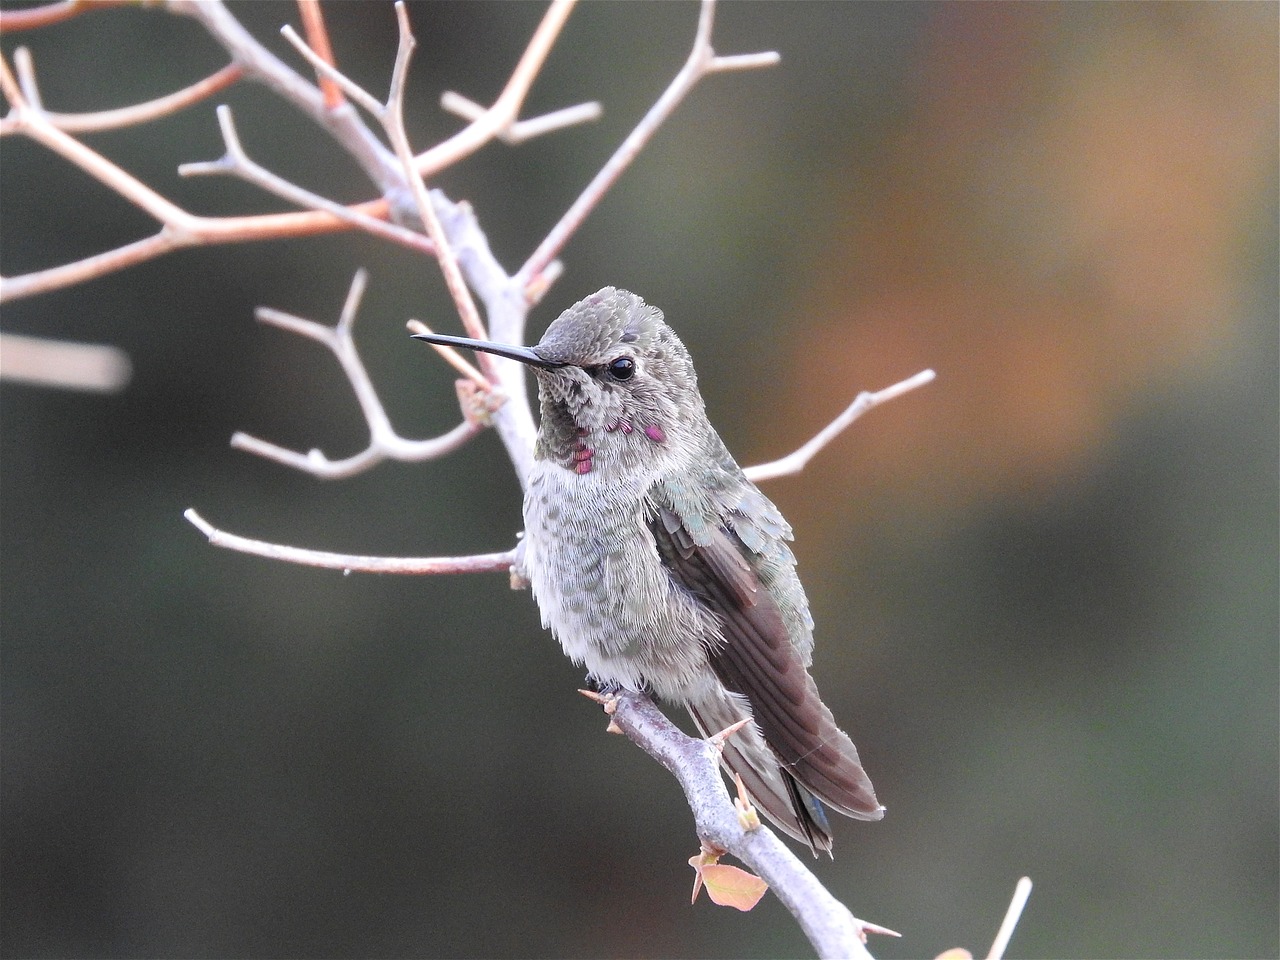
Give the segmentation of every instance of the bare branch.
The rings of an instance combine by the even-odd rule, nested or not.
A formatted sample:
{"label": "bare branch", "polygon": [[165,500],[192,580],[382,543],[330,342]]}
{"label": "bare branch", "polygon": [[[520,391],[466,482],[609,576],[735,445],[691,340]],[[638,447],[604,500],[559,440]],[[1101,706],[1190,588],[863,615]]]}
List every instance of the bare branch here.
{"label": "bare branch", "polygon": [[[469,336],[476,338],[487,338],[488,334],[461,270],[454,248],[446,236],[422,177],[417,171],[404,120],[404,93],[409,63],[416,45],[404,0],[397,0],[395,6],[400,32],[400,43],[386,109],[381,118],[385,129],[410,183],[416,208],[428,234],[436,244],[439,265],[463,325]],[[476,358],[480,368],[489,379],[496,379],[497,373],[491,356],[481,354]]]}
{"label": "bare branch", "polygon": [[[418,214],[435,246],[440,268],[468,335],[477,338],[487,338],[487,333],[457,262],[456,256],[444,233],[421,178],[416,169],[404,122],[404,93],[409,63],[416,45],[403,0],[395,4],[399,29],[399,43],[386,103],[381,105],[373,96],[325,62],[288,26],[282,28],[282,34],[321,74],[334,80],[353,101],[359,104],[378,120],[387,134],[407,179]],[[482,355],[477,360],[487,379],[496,379],[494,363],[490,357]]]}
{"label": "bare branch", "polygon": [[351,155],[385,196],[395,196],[403,186],[403,180],[393,157],[348,103],[331,107],[319,89],[299,75],[257,41],[239,22],[220,0],[168,0],[166,10],[196,19],[245,71],[248,78],[262,83],[293,104],[329,133],[338,144]]}
{"label": "bare branch", "polygon": [[392,240],[426,253],[435,254],[435,246],[430,240],[410,230],[335,202],[305,189],[271,172],[251,159],[243,147],[236,131],[230,106],[220,105],[216,112],[227,152],[219,160],[181,164],[177,171],[183,177],[224,174],[238,177],[303,208],[326,212],[376,236]]}
{"label": "bare branch", "polygon": [[348,97],[376,118],[382,112],[383,106],[379,101],[340,71],[332,64],[312,50],[290,25],[281,26],[281,34],[312,66],[320,77],[328,80],[333,83]]}
{"label": "bare branch", "polygon": [[[323,212],[304,212],[213,218],[191,216],[181,228],[168,224],[155,235],[75,262],[11,277],[0,278],[0,303],[63,288],[157,258],[175,250],[191,246],[221,244],[317,235],[355,229],[351,221]],[[432,252],[429,238],[407,230],[403,236],[387,237],[422,252]],[[387,201],[379,200],[356,205],[348,209],[374,216],[385,216],[389,208]]]}
{"label": "bare branch", "polygon": [[124,5],[134,0],[97,0],[91,3],[84,0],[60,0],[31,8],[0,11],[0,31],[10,32],[40,28],[58,23],[92,10]]}
{"label": "bare branch", "polygon": [[987,956],[987,960],[1001,960],[1024,909],[1032,889],[1032,881],[1027,877],[1021,877],[1016,885],[1014,893],[1004,918]]}
{"label": "bare branch", "polygon": [[406,558],[341,554],[280,545],[243,537],[214,528],[193,509],[188,509],[183,516],[201,531],[213,545],[270,559],[305,565],[352,572],[413,575],[431,575],[455,573],[509,573],[516,558],[516,551],[456,557]]}
{"label": "bare branch", "polygon": [[165,229],[150,237],[75,262],[11,277],[0,277],[0,303],[44,293],[74,285],[145,262],[192,243]]}
{"label": "bare branch", "polygon": [[127,355],[118,348],[110,346],[49,340],[12,334],[0,334],[0,379],[49,387],[113,394],[123,389],[131,378],[131,365]]}
{"label": "bare branch", "polygon": [[25,134],[60,155],[160,222],[164,227],[156,235],[68,264],[14,277],[0,278],[0,302],[58,289],[140,263],[182,247],[311,234],[350,229],[356,225],[414,249],[434,254],[430,239],[407,229],[370,226],[370,220],[388,216],[389,205],[386,199],[354,206],[339,214],[330,209],[305,213],[216,218],[200,217],[183,210],[97,152],[54,125],[44,111],[30,102],[4,59],[0,57],[0,86],[12,108],[0,124],[0,134]]}
{"label": "bare branch", "polygon": [[[308,44],[322,60],[332,66],[336,66],[329,35],[318,0],[298,0],[299,11],[307,38]],[[327,77],[319,76],[318,80],[326,108],[332,111],[342,105],[343,99],[340,89]]]}
{"label": "bare branch", "polygon": [[[470,205],[465,202],[452,202],[438,189],[430,192],[433,208],[452,249],[457,251],[459,266],[465,273],[469,285],[484,302],[490,337],[512,343],[524,343],[525,324],[532,301],[507,273],[494,255]],[[494,412],[491,402],[483,407],[491,414],[484,419],[491,421],[505,448],[518,481],[524,488],[533,462],[535,427],[526,384],[526,369],[523,364],[495,357],[492,367],[500,378],[494,381],[507,400]],[[471,406],[459,391],[465,415]]]}
{"label": "bare branch", "polygon": [[625,691],[606,699],[605,708],[620,730],[678,778],[695,817],[697,834],[702,841],[741,860],[766,881],[773,892],[794,915],[820,957],[871,959],[864,945],[866,932],[893,933],[885,928],[859,920],[824,888],[814,875],[766,826],[745,830],[719,770],[717,749],[709,742],[686,736],[643,694]]}
{"label": "bare branch", "polygon": [[[391,206],[406,196],[405,174],[391,154],[359,120],[349,103],[330,109],[321,93],[258,43],[219,0],[169,0],[167,10],[194,18],[232,55],[233,64],[216,75],[167,99],[98,114],[72,115],[49,114],[40,106],[32,70],[30,87],[34,98],[27,98],[6,64],[0,64],[0,84],[13,109],[0,123],[0,134],[25,134],[72,162],[165,225],[156,235],[78,261],[0,280],[0,302],[52,291],[150,260],[182,247],[330,233],[358,226],[425,253],[435,253],[431,242],[417,233],[373,227],[363,218],[388,219]],[[76,130],[138,122],[209,94],[208,85],[228,84],[237,69],[246,77],[265,84],[316,120],[366,169],[383,190],[384,198],[340,209],[312,195],[294,195],[292,202],[308,200],[309,212],[218,218],[199,217],[182,210],[58,127],[61,122]],[[495,105],[460,133],[413,159],[416,169],[428,174],[462,158],[511,126],[530,87],[573,6],[573,0],[554,0]],[[64,18],[82,9],[82,4],[50,5],[48,12]],[[6,12],[4,23],[24,24],[16,12]]]}
{"label": "bare branch", "polygon": [[65,132],[76,133],[105,131],[143,124],[178,112],[231,86],[244,76],[244,70],[238,64],[230,64],[196,83],[170,94],[145,102],[105,111],[72,114],[43,111],[36,81],[33,63],[29,48],[19,47],[14,52],[14,63],[23,92],[32,107],[42,109],[43,115],[52,125]]}
{"label": "bare branch", "polygon": [[438,458],[457,449],[482,429],[481,423],[468,419],[441,436],[422,440],[412,440],[401,437],[393,428],[354,344],[353,327],[366,281],[366,272],[361,270],[355,274],[338,323],[332,327],[269,308],[259,308],[256,315],[259,320],[320,342],[335,355],[351,385],[369,430],[370,440],[365,450],[348,458],[333,461],[317,449],[302,453],[284,448],[241,432],[235,433],[230,441],[232,446],[325,479],[344,478],[360,472],[386,459],[414,462]]}
{"label": "bare branch", "polygon": [[710,43],[715,0],[703,0],[694,45],[685,64],[664,92],[565,213],[517,273],[523,287],[538,286],[540,276],[603,197],[693,87],[708,73],[755,68],[776,64],[780,59],[777,53],[770,52],[734,57],[716,57]]}
{"label": "bare branch", "polygon": [[40,110],[29,105],[17,86],[6,63],[0,57],[0,80],[12,107],[0,128],[5,133],[23,133],[67,159],[162,223],[184,226],[191,219],[190,215],[102,156],[50,123]]}
{"label": "bare branch", "polygon": [[757,483],[779,477],[799,473],[815,455],[858,418],[873,408],[930,382],[936,377],[933,370],[925,370],[896,384],[873,393],[861,392],[844,411],[805,444],[787,456],[765,464],[748,467],[744,471],[750,480]]}
{"label": "bare branch", "polygon": [[576,0],[553,0],[501,93],[489,109],[458,133],[415,157],[415,167],[421,176],[428,177],[468,156],[511,127],[516,121],[525,98],[571,12]]}
{"label": "bare branch", "polygon": [[[598,102],[592,101],[556,110],[538,117],[512,123],[497,133],[497,138],[508,145],[517,145],[533,138],[571,126],[597,120],[602,114],[602,108]],[[441,98],[442,109],[473,122],[481,120],[486,112],[485,108],[465,97],[452,91],[446,91]]]}

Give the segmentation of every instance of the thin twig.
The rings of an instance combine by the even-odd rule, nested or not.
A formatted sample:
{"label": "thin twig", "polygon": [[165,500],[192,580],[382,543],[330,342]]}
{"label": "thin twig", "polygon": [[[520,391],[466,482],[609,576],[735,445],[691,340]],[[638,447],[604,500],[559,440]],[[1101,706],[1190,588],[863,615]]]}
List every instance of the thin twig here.
{"label": "thin twig", "polygon": [[[49,116],[67,122],[69,129],[139,121],[139,114],[177,108],[174,102],[159,101],[99,114],[73,115],[46,114],[37,103],[28,103],[7,65],[0,60],[0,84],[13,109],[0,123],[0,134],[24,134],[64,157],[164,224],[157,234],[78,261],[0,279],[0,302],[53,291],[154,259],[184,247],[331,233],[368,226],[361,216],[388,220],[390,209],[405,187],[404,175],[395,159],[358,120],[349,104],[330,110],[320,92],[259,44],[218,0],[169,0],[167,10],[194,18],[231,54],[234,62],[216,82],[227,82],[232,70],[267,85],[319,123],[374,177],[385,196],[346,208],[346,214],[326,210],[221,218],[198,217],[177,207],[95,151],[64,134]],[[514,124],[524,99],[573,6],[573,0],[553,0],[498,100],[484,115],[452,137],[413,159],[419,173],[430,174],[470,154]],[[75,1],[32,11],[5,11],[3,23],[17,29],[37,23],[22,14],[43,12],[65,17],[86,8]],[[397,232],[379,234],[425,253],[433,252],[428,239],[411,231]],[[203,92],[199,84],[171,96],[194,99]],[[546,123],[549,118],[535,118],[526,124]]]}
{"label": "thin twig", "polygon": [[383,196],[393,196],[403,187],[403,180],[392,155],[348,104],[330,107],[319,89],[301,76],[268,50],[251,35],[220,0],[167,0],[166,10],[194,18],[245,70],[248,78],[263,84],[291,103],[328,133],[361,167]]}
{"label": "thin twig", "polygon": [[755,69],[776,64],[780,58],[776,51],[718,58],[710,45],[715,0],[703,0],[693,47],[685,64],[663,93],[560,219],[516,274],[524,288],[541,287],[540,277],[586,218],[692,88],[705,76],[711,73],[735,70]]}
{"label": "thin twig", "polygon": [[[77,261],[10,277],[0,277],[0,303],[57,290],[137,265],[186,247],[224,244],[319,235],[357,229],[351,221],[318,211],[213,218],[192,216],[181,226],[166,224],[157,234]],[[403,239],[389,237],[423,252],[431,252],[430,239],[408,230]],[[384,199],[352,206],[351,210],[373,216],[386,215],[389,205]]]}
{"label": "thin twig", "polygon": [[553,0],[498,98],[486,112],[452,137],[417,155],[414,161],[415,168],[422,177],[430,177],[473,153],[512,126],[517,120],[527,94],[574,7],[576,0]]}
{"label": "thin twig", "polygon": [[369,431],[369,443],[363,451],[350,457],[333,461],[317,448],[304,453],[284,448],[242,432],[234,433],[231,446],[326,479],[347,478],[387,459],[414,462],[438,458],[457,449],[483,429],[480,423],[467,419],[442,436],[421,440],[402,438],[393,428],[354,343],[353,328],[366,282],[366,271],[360,270],[355,274],[341,313],[334,327],[269,308],[259,308],[256,315],[259,320],[316,341],[332,352],[337,359],[352,388]]}
{"label": "thin twig", "polygon": [[[516,145],[547,133],[599,119],[603,112],[599,102],[591,101],[553,111],[535,118],[515,122],[498,132],[497,139],[508,145]],[[482,120],[487,109],[454,91],[446,91],[441,97],[441,108],[472,122]]]}
{"label": "thin twig", "polygon": [[358,209],[345,206],[307,190],[273,173],[252,160],[244,149],[235,128],[230,106],[220,105],[216,112],[226,151],[223,157],[214,161],[185,163],[178,167],[179,174],[185,177],[224,174],[238,177],[303,208],[321,211],[348,222],[370,234],[394,241],[427,254],[435,254],[436,248],[430,239],[396,224],[362,213]]}
{"label": "thin twig", "polygon": [[[409,65],[416,44],[403,0],[398,0],[395,6],[399,29],[399,42],[386,103],[380,103],[369,93],[319,58],[290,27],[282,28],[282,34],[319,72],[337,82],[346,94],[378,120],[387,134],[409,185],[418,214],[435,246],[437,260],[467,334],[474,338],[487,339],[487,334],[457,261],[456,255],[446,238],[421,177],[415,170],[415,162],[404,123],[404,94]],[[478,357],[479,367],[490,381],[498,378],[493,358],[483,354]]]}
{"label": "thin twig", "polygon": [[811,459],[852,423],[871,409],[928,383],[936,378],[933,370],[925,370],[896,384],[873,393],[864,392],[859,394],[847,408],[810,440],[787,456],[771,462],[746,468],[744,472],[750,480],[757,483],[783,476],[799,473]]}
{"label": "thin twig", "polygon": [[96,0],[92,3],[85,0],[60,0],[31,8],[0,11],[0,31],[10,32],[40,28],[61,22],[90,11],[129,4],[137,0]]}
{"label": "thin twig", "polygon": [[432,575],[456,573],[509,573],[516,558],[516,551],[455,557],[419,558],[373,556],[335,553],[294,547],[257,540],[222,531],[207,522],[193,509],[188,509],[183,516],[203,533],[212,545],[266,558],[303,565],[353,572],[412,575]]}
{"label": "thin twig", "polygon": [[[438,189],[430,192],[433,207],[452,248],[459,253],[459,266],[465,271],[469,286],[484,303],[491,338],[511,343],[523,343],[530,301],[507,273],[494,255],[470,205],[465,202],[452,202]],[[507,400],[495,411],[491,403],[484,403],[477,412],[472,401],[478,398],[459,396],[466,417],[472,418],[475,413],[488,414],[483,418],[492,424],[505,448],[516,477],[522,488],[526,485],[533,465],[535,426],[526,383],[527,369],[523,364],[494,357],[500,379],[496,384]]]}
{"label": "thin twig", "polygon": [[[12,108],[0,123],[0,134],[24,134],[63,157],[163,224],[158,234],[71,263],[0,279],[0,303],[58,289],[135,265],[184,247],[317,234],[351,229],[358,224],[368,229],[366,217],[380,220],[388,215],[389,205],[385,198],[353,206],[340,215],[328,210],[238,217],[200,217],[183,210],[94,150],[54,125],[43,110],[31,103],[4,59],[0,56],[0,87]],[[383,237],[426,253],[435,251],[429,239],[411,230],[372,228]]]}
{"label": "thin twig", "polygon": [[1017,925],[1032,889],[1032,881],[1027,877],[1023,877],[1018,880],[1008,909],[987,956],[987,960],[1001,960]]}
{"label": "thin twig", "polygon": [[331,64],[327,62],[308,46],[307,42],[289,25],[281,26],[280,33],[310,64],[320,77],[326,78],[335,84],[350,99],[376,118],[384,108],[378,100]]}
{"label": "thin twig", "polygon": [[120,168],[50,123],[39,109],[30,105],[4,59],[0,56],[0,82],[11,108],[0,129],[7,133],[23,133],[69,160],[162,223],[180,224],[189,219],[190,215]]}
{"label": "thin twig", "polygon": [[[234,63],[189,86],[156,99],[115,109],[86,113],[61,113],[42,110],[43,116],[54,126],[67,133],[79,133],[105,131],[143,124],[176,113],[233,85],[244,76],[243,68]],[[33,107],[40,107],[40,100],[30,51],[25,46],[14,50],[14,64],[23,91]]]}
{"label": "thin twig", "polygon": [[127,355],[117,347],[103,345],[50,340],[13,334],[0,334],[0,379],[57,388],[106,393],[116,393],[128,385],[131,375],[131,365]]}
{"label": "thin twig", "polygon": [[[320,58],[331,66],[336,66],[329,35],[318,0],[297,0],[308,44]],[[325,76],[318,76],[318,82],[327,109],[334,110],[341,106],[344,101],[340,89]]]}

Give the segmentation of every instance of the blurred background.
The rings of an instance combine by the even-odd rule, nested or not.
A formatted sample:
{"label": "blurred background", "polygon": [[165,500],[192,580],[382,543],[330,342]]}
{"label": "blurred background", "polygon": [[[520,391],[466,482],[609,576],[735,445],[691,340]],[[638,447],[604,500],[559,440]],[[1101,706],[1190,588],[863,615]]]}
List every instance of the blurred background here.
{"label": "blurred background", "polygon": [[[717,52],[781,51],[776,69],[711,77],[698,87],[564,252],[565,273],[530,319],[532,340],[562,308],[606,283],[627,287],[663,309],[694,355],[713,421],[743,464],[788,453],[864,390],[934,367],[937,382],[866,417],[799,475],[765,487],[796,528],[796,550],[818,624],[815,677],[857,743],[889,814],[881,824],[836,823],[836,859],[814,869],[855,913],[905,934],[872,943],[878,957],[928,957],[954,945],[985,953],[1019,875],[1037,883],[1010,952],[1027,957],[1275,957],[1277,953],[1277,319],[1277,16],[1275,4],[728,4],[717,10]],[[181,516],[192,505],[217,525],[251,536],[342,552],[428,556],[509,549],[520,526],[519,492],[496,437],[484,434],[451,458],[326,483],[228,448],[234,430],[338,458],[364,446],[363,422],[334,360],[318,346],[253,321],[259,304],[332,322],[358,266],[372,271],[356,335],[394,422],[406,436],[434,436],[457,422],[451,372],[403,331],[409,315],[457,331],[435,264],[368,237],[343,236],[186,251],[103,279],[3,307],[8,332],[121,346],[134,364],[128,389],[111,397],[1,385],[0,944],[10,957],[806,956],[811,948],[775,899],[745,915],[688,900],[696,839],[677,785],[574,692],[582,679],[504,576],[385,578],[301,569],[212,548]],[[492,145],[436,182],[474,205],[500,260],[515,270],[683,64],[698,16],[695,4],[585,4],[572,15],[524,115],[598,98],[604,119],[514,148]],[[195,23],[157,10],[112,9],[1,42],[30,46],[50,110],[99,110],[159,96],[219,68],[225,56]],[[0,264],[6,277],[80,258],[152,233],[150,219],[32,141],[4,139]],[[446,88],[488,103],[545,11],[541,3],[413,3],[412,135],[424,147],[462,126],[436,104]],[[215,214],[283,209],[238,181],[177,178],[176,165],[222,155],[212,102],[150,126],[85,139],[187,210]],[[224,93],[254,159],[344,203],[374,195],[358,171],[322,134],[263,90],[244,84]],[[395,51],[393,9],[372,3],[325,5],[340,66],[382,95]],[[291,3],[232,6],[262,43],[301,68],[277,27],[299,19]]]}

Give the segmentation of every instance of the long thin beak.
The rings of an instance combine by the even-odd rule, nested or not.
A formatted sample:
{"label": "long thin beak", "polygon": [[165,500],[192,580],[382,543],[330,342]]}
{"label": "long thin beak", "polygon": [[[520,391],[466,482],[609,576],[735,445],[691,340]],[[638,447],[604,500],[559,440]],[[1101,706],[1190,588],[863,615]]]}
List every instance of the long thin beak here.
{"label": "long thin beak", "polygon": [[486,352],[518,361],[533,366],[551,369],[565,366],[564,363],[545,360],[530,348],[460,337],[431,333],[429,334],[411,334],[413,338],[425,341]]}

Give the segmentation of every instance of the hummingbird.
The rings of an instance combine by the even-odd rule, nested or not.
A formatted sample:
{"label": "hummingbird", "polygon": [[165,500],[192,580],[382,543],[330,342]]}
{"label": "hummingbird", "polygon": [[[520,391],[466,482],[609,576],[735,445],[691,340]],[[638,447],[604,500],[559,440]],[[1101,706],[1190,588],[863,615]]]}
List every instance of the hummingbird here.
{"label": "hummingbird", "polygon": [[565,310],[532,348],[429,333],[416,338],[486,352],[528,364],[537,381],[541,417],[523,505],[523,563],[542,617],[572,661],[586,666],[596,687],[649,693],[686,708],[704,737],[744,720],[752,720],[723,745],[722,764],[741,778],[750,797],[773,823],[813,851],[831,852],[832,836],[824,807],[861,820],[880,820],[884,813],[851,739],[839,728],[810,675],[814,625],[788,542],[793,532],[775,505],[745,476],[708,419],[690,355],[658,309],[629,291],[607,286]]}

